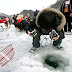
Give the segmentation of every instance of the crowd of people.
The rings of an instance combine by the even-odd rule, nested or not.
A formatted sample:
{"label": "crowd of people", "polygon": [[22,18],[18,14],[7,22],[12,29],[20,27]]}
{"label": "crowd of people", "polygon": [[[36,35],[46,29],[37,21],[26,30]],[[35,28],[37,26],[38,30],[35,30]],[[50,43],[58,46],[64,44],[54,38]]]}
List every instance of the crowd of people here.
{"label": "crowd of people", "polygon": [[23,14],[16,14],[18,15],[14,15],[13,18],[13,23],[15,26],[17,28],[21,30],[24,30],[27,24],[29,24],[32,19],[32,18],[28,13],[25,17]]}
{"label": "crowd of people", "polygon": [[[13,16],[13,22],[12,22],[16,28],[20,29],[21,30],[25,30],[27,34],[30,34],[33,38],[32,46],[33,44],[33,46],[30,50],[30,52],[33,52],[37,50],[38,48],[39,50],[40,44],[40,36],[43,35],[50,35],[48,34],[54,30],[55,30],[55,33],[52,38],[53,40],[53,46],[56,46],[58,48],[62,48],[61,43],[62,43],[62,39],[66,38],[65,37],[64,32],[68,32],[67,31],[71,32],[72,26],[72,22],[71,24],[72,20],[72,4],[71,6],[72,2],[71,0],[67,0],[63,2],[61,6],[60,11],[56,9],[52,8],[46,8],[40,11],[38,10],[37,9],[34,13],[34,17],[32,18],[28,13],[25,17],[23,14],[18,14]],[[9,21],[6,20],[7,18],[3,21],[7,26],[8,28],[8,24],[6,24],[10,21],[8,20]],[[0,24],[1,22],[3,20],[0,20]]]}
{"label": "crowd of people", "polygon": [[[71,32],[72,26],[72,0],[67,0],[63,2],[60,8],[60,11],[65,15],[66,21],[66,25],[64,27],[64,31],[66,32],[70,31],[68,32]],[[18,15],[19,14],[15,15],[14,14],[13,21],[14,19],[14,24],[17,29],[17,26],[20,30],[24,29],[27,24],[32,20],[32,17],[30,15],[24,16],[22,14]],[[34,16],[35,16],[35,15],[34,14]],[[18,17],[17,18],[17,16],[18,16]],[[23,24],[23,22],[24,22],[24,23]]]}
{"label": "crowd of people", "polygon": [[5,18],[0,18],[0,26],[3,28],[5,28],[6,25],[6,28],[9,28],[9,24],[10,26],[12,22],[11,17],[3,17]]}

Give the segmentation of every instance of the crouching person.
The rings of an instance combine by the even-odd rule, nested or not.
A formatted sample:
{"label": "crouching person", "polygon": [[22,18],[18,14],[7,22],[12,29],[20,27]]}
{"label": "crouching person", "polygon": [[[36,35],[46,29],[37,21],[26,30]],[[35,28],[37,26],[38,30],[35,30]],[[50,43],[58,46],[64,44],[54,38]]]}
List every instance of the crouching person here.
{"label": "crouching person", "polygon": [[[54,40],[53,42],[53,46],[60,46],[61,42],[62,44],[62,39],[65,38],[63,28],[66,23],[66,20],[64,15],[59,11],[55,9],[51,8],[48,8],[44,9],[42,11],[38,12],[37,16],[36,17],[33,22],[30,23],[29,27],[30,29],[34,27],[34,29],[36,29],[37,34],[33,37],[33,41],[32,45],[33,43],[33,48],[31,48],[30,52],[34,52],[35,51],[40,47],[40,42],[39,44],[40,38],[40,36],[43,35],[49,34],[49,32],[52,32],[50,31],[55,30],[58,35],[59,35],[58,39]],[[32,23],[33,23],[33,24],[32,25]]]}

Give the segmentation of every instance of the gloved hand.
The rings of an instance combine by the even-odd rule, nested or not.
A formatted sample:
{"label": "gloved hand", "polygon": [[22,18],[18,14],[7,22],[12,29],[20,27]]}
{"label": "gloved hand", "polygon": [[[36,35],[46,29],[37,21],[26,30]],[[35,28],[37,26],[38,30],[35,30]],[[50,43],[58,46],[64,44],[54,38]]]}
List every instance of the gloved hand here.
{"label": "gloved hand", "polygon": [[30,32],[29,30],[28,33],[28,34],[33,37],[34,37],[38,34],[37,33],[35,28],[34,30]]}
{"label": "gloved hand", "polygon": [[49,33],[51,40],[55,40],[55,41],[59,39],[59,37],[58,33],[54,30],[51,30],[53,31]]}
{"label": "gloved hand", "polygon": [[59,37],[54,37],[53,40],[55,41],[59,39]]}

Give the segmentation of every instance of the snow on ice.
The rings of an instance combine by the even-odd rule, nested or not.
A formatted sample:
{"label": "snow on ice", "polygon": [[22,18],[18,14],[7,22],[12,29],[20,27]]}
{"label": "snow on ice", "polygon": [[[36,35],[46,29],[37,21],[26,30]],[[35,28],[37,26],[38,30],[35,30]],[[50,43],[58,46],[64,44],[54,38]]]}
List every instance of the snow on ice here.
{"label": "snow on ice", "polygon": [[[20,31],[15,29],[14,25],[11,25],[10,28],[5,31],[1,31],[0,34],[0,51],[6,47],[7,46],[11,44],[12,44],[12,45],[14,49],[15,54],[12,60],[8,62],[5,66],[1,67],[0,65],[0,72],[72,72],[72,35],[65,35],[65,39],[63,39],[63,41],[61,45],[64,47],[64,50],[58,50],[54,48],[49,44],[45,47],[41,47],[39,51],[38,49],[38,51],[34,53],[30,53],[29,51],[32,46],[32,37],[31,37],[24,32],[26,31]],[[45,63],[45,58],[48,57],[48,59],[50,55],[51,59],[51,60],[55,61],[60,65],[56,68],[55,68],[46,64]]]}

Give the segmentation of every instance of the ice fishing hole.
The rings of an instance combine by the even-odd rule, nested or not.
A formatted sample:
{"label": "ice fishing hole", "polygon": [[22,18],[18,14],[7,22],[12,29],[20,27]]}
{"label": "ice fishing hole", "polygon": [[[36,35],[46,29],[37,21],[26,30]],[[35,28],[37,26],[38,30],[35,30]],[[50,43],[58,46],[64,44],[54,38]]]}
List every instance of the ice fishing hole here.
{"label": "ice fishing hole", "polygon": [[51,67],[55,69],[60,69],[64,70],[67,65],[68,67],[69,63],[68,59],[65,58],[58,54],[48,54],[50,55],[46,55],[46,56],[42,58],[44,59],[43,63],[45,67],[51,68]]}

